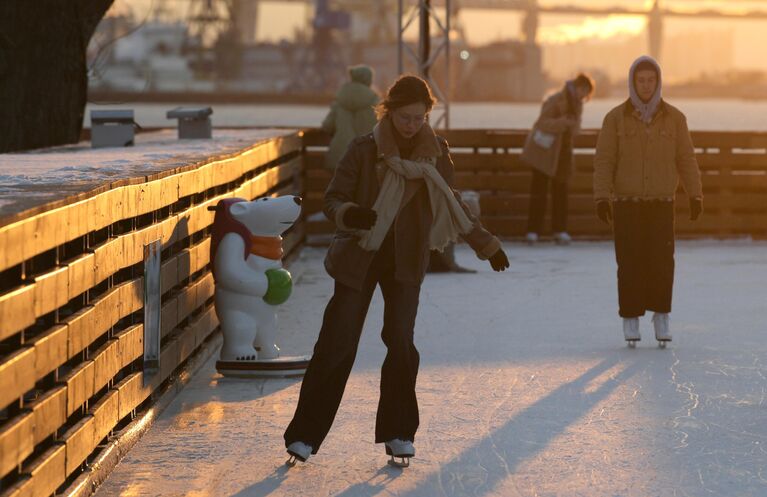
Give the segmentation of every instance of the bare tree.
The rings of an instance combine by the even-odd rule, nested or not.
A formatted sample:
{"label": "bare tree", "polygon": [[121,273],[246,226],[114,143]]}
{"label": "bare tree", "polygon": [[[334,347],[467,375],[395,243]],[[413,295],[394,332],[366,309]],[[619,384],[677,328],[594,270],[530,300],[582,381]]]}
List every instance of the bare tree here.
{"label": "bare tree", "polygon": [[0,152],[23,150],[77,142],[80,136],[87,97],[87,73],[86,48],[100,20],[115,0],[0,0]]}

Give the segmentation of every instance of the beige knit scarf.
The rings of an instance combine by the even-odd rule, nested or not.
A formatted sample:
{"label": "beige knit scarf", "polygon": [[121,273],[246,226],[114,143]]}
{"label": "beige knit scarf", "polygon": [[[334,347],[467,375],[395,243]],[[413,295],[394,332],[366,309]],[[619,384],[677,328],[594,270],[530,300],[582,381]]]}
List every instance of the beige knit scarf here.
{"label": "beige knit scarf", "polygon": [[[415,155],[424,148],[417,143],[414,152],[415,160],[405,160],[393,154],[390,147],[382,146],[382,142],[389,144],[393,143],[393,124],[385,117],[376,125],[374,136],[386,168],[386,172],[373,208],[377,214],[377,220],[372,229],[361,233],[359,244],[363,249],[373,251],[380,247],[402,206],[405,194],[407,180],[423,179],[428,191],[433,219],[430,234],[430,249],[442,251],[449,243],[457,240],[459,236],[471,232],[473,224],[454,195],[452,190],[436,168],[436,157],[442,152],[437,147],[434,156],[426,157]],[[417,140],[431,140],[436,142],[436,136],[429,125],[425,124],[416,136]]]}

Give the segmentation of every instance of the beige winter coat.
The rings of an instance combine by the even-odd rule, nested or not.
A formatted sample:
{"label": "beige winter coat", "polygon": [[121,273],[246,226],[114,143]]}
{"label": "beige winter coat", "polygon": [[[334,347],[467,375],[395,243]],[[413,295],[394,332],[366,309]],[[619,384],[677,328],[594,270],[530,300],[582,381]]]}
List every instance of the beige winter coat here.
{"label": "beige winter coat", "polygon": [[[528,136],[520,159],[523,163],[551,177],[557,176],[566,180],[572,173],[572,139],[567,150],[563,150],[562,141],[563,133],[569,130],[572,138],[580,132],[581,115],[568,116],[568,103],[565,89],[549,97],[544,103],[539,117]],[[553,144],[549,147],[545,148],[535,143],[533,137],[536,131],[545,133],[555,137]],[[569,167],[564,171],[557,171],[560,161],[560,154],[570,154]]]}
{"label": "beige winter coat", "polygon": [[635,114],[632,104],[628,101],[609,112],[605,118],[598,139],[594,165],[593,187],[595,200],[621,198],[644,199],[669,199],[674,197],[680,178],[689,197],[702,197],[701,177],[692,142],[684,114],[676,108],[662,101],[655,116],[649,125],[645,125]]}

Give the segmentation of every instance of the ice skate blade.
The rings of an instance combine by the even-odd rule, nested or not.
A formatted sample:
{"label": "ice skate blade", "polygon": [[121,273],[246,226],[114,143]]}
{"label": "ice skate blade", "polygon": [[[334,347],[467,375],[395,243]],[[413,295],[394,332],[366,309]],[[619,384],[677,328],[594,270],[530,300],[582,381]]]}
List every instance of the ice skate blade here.
{"label": "ice skate blade", "polygon": [[664,349],[668,346],[666,345],[672,341],[670,340],[658,340],[658,346],[660,349]]}
{"label": "ice skate blade", "polygon": [[638,340],[634,339],[629,339],[631,340],[626,340],[628,347],[633,349],[636,348]]}
{"label": "ice skate blade", "polygon": [[391,456],[390,460],[388,462],[389,465],[394,467],[401,468],[405,468],[409,467],[409,457],[401,457],[400,460],[395,459],[395,456]]}
{"label": "ice skate blade", "polygon": [[306,459],[305,459],[298,455],[290,451],[288,452],[290,456],[286,462],[287,463],[285,463],[288,468],[291,468],[296,466],[297,462],[306,462]]}

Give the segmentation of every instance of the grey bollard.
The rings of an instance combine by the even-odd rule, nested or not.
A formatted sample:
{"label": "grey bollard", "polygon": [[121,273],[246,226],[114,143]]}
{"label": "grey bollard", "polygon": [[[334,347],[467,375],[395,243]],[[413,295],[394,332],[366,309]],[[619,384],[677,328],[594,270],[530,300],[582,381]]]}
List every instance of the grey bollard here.
{"label": "grey bollard", "polygon": [[135,128],[134,114],[133,110],[91,110],[91,136],[92,148],[115,147],[131,146],[134,144]]}
{"label": "grey bollard", "polygon": [[190,108],[181,107],[168,111],[166,115],[167,119],[178,119],[178,139],[210,139],[212,136],[212,124],[209,116],[213,113],[211,107]]}

